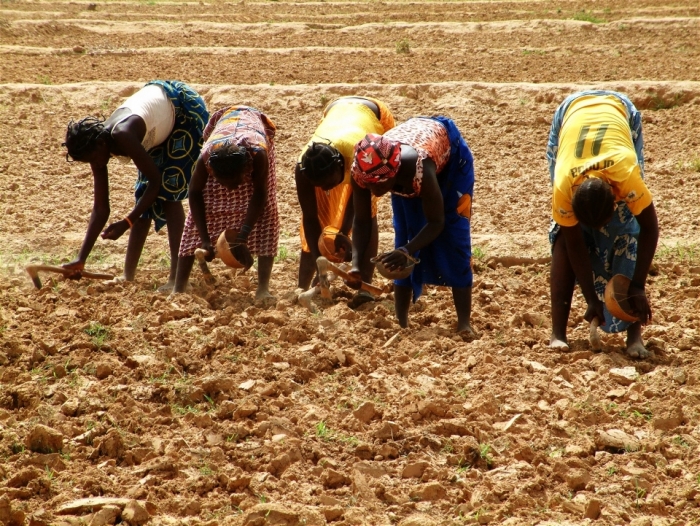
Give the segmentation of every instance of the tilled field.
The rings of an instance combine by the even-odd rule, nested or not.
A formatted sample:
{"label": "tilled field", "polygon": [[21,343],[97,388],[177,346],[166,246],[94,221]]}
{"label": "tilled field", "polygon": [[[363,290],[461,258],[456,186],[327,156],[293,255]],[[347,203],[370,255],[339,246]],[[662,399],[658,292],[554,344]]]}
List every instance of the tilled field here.
{"label": "tilled field", "polygon": [[[700,130],[700,7],[693,1],[505,2],[21,2],[9,0],[0,3],[0,523],[10,525],[124,524],[333,525],[596,524],[672,525],[700,522]],[[169,298],[154,291],[168,277],[167,235],[149,236],[135,284],[50,280],[35,291],[23,267],[32,262],[58,263],[72,259],[81,244],[93,199],[89,165],[65,163],[62,142],[67,121],[90,114],[106,115],[151,78],[179,79],[194,85],[212,110],[238,102],[261,108],[276,122],[282,240],[272,279],[275,307],[254,304],[255,272],[238,276],[219,263],[211,264],[218,283],[210,288],[195,268],[192,293]],[[346,306],[351,292],[336,284],[333,302],[318,303],[313,314],[296,303],[299,212],[292,175],[294,163],[329,100],[354,93],[386,100],[400,122],[414,115],[445,113],[457,122],[474,153],[477,179],[473,223],[475,269],[473,324],[479,335],[469,342],[454,334],[456,317],[449,290],[432,287],[412,309],[410,329],[400,330],[394,319],[391,292],[355,311]],[[624,91],[643,112],[647,176],[660,219],[661,240],[649,286],[655,320],[643,333],[655,356],[642,362],[625,357],[623,336],[605,336],[603,353],[589,351],[582,297],[576,297],[570,326],[571,353],[549,351],[548,227],[550,192],[544,154],[551,115],[567,94],[590,86]],[[133,204],[134,166],[110,163],[112,218],[123,217]],[[88,263],[91,269],[120,274],[126,243],[99,241]],[[393,238],[388,198],[380,203],[381,246],[390,247]]]}

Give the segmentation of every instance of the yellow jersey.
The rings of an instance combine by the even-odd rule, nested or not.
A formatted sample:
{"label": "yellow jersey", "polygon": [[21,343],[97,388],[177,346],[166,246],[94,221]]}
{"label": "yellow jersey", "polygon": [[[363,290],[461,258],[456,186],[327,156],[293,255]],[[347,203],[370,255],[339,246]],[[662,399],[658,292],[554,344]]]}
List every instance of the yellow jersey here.
{"label": "yellow jersey", "polygon": [[614,96],[589,95],[581,97],[572,102],[564,117],[561,129],[553,183],[552,218],[562,226],[573,226],[578,223],[571,205],[572,197],[576,188],[588,177],[598,177],[610,184],[617,201],[624,201],[635,216],[639,214],[652,203],[652,196],[642,177],[624,104]]}

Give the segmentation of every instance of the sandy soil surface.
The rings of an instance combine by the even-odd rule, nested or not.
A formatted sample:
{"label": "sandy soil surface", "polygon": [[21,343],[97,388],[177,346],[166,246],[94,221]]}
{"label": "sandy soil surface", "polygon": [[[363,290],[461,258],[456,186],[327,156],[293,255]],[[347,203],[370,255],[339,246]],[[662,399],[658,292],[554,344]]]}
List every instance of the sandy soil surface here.
{"label": "sandy soil surface", "polygon": [[[700,139],[700,8],[695,1],[503,2],[24,2],[4,0],[0,8],[0,524],[54,525],[101,524],[313,525],[606,524],[664,525],[697,523],[700,519]],[[149,235],[135,283],[67,282],[42,273],[44,288],[36,291],[23,268],[28,264],[69,262],[80,247],[93,200],[89,166],[66,163],[61,145],[68,120],[91,114],[107,114],[151,78],[183,79],[199,90],[212,110],[235,102],[262,108],[278,124],[279,202],[284,226],[271,286],[279,301],[273,307],[254,304],[255,274],[237,275],[216,261],[211,266],[218,282],[211,288],[194,269],[192,293],[171,298],[154,291],[165,281],[169,264],[166,233]],[[432,287],[412,309],[410,328],[401,331],[393,318],[392,293],[352,311],[347,305],[350,291],[335,285],[334,298],[311,313],[296,303],[299,212],[292,175],[295,159],[330,99],[348,94],[371,95],[387,101],[399,121],[417,115],[444,113],[454,118],[474,152],[477,178],[473,222],[475,265],[473,324],[479,335],[468,341],[454,334],[455,314],[449,290]],[[660,219],[661,241],[648,287],[655,318],[643,333],[654,356],[642,362],[626,358],[622,336],[605,336],[601,353],[589,350],[582,297],[576,296],[570,327],[571,353],[549,351],[548,225],[550,194],[544,152],[551,116],[565,95],[589,86],[624,91],[643,112],[647,175]],[[131,210],[135,167],[111,162],[109,167],[113,219]],[[127,239],[115,242],[99,241],[88,262],[90,269],[119,275]],[[392,245],[391,210],[387,198],[380,205],[381,246]]]}

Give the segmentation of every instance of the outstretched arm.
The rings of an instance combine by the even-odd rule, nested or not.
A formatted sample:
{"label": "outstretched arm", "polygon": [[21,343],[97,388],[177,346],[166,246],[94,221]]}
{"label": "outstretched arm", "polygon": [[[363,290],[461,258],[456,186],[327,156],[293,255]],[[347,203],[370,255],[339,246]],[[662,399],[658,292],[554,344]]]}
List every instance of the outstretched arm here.
{"label": "outstretched arm", "polygon": [[[113,128],[111,135],[119,151],[122,152],[132,160],[138,169],[148,181],[146,190],[133,209],[127,216],[132,225],[148,210],[158,197],[162,180],[162,174],[148,153],[141,144],[141,138],[146,134],[146,125],[142,118],[133,115]],[[111,224],[105,231],[102,236],[107,239],[118,239],[129,227],[129,223],[125,220]]]}
{"label": "outstretched arm", "polygon": [[411,255],[433,242],[440,234],[444,228],[445,217],[443,197],[436,177],[436,166],[432,160],[426,158],[423,162],[423,179],[421,193],[422,208],[426,219],[426,223],[416,236],[407,243],[404,247],[400,247],[382,258],[383,264],[390,270],[401,268],[407,263],[405,253]]}
{"label": "outstretched arm", "polygon": [[357,288],[361,283],[361,263],[365,258],[365,253],[370,242],[372,230],[372,218],[371,195],[370,191],[362,188],[352,179],[352,197],[355,211],[352,232],[352,242],[353,250],[351,275],[357,277]]}
{"label": "outstretched arm", "polygon": [[[267,152],[264,150],[258,150],[253,152],[253,171],[252,175],[253,185],[253,192],[249,202],[244,224],[252,230],[258,220],[263,214],[267,201],[268,185],[269,163]],[[241,231],[239,238],[247,240],[249,232],[245,233]]]}
{"label": "outstretched arm", "polygon": [[91,214],[87,231],[85,236],[77,259],[72,262],[62,265],[66,268],[78,271],[82,270],[87,259],[102,229],[108,220],[110,213],[108,176],[107,164],[99,166],[91,164],[94,182],[94,195],[93,208]]}
{"label": "outstretched arm", "polygon": [[658,241],[659,233],[657,215],[653,202],[636,217],[640,227],[638,242],[637,260],[634,273],[628,295],[630,296],[629,301],[633,311],[643,324],[649,323],[652,316],[651,309],[645,293],[645,284]]}
{"label": "outstretched arm", "polygon": [[202,248],[208,252],[206,259],[210,262],[214,256],[214,252],[208,230],[206,219],[206,209],[203,194],[204,189],[208,181],[209,176],[201,156],[197,161],[191,179],[189,186],[189,199],[190,210],[202,244]]}
{"label": "outstretched arm", "polygon": [[593,272],[588,251],[585,244],[582,228],[579,224],[569,227],[561,226],[560,234],[564,236],[568,258],[580,287],[588,306],[585,317],[586,321],[591,321],[594,317],[598,317],[599,323],[604,324],[604,319],[603,303],[598,297],[595,290],[593,279]]}

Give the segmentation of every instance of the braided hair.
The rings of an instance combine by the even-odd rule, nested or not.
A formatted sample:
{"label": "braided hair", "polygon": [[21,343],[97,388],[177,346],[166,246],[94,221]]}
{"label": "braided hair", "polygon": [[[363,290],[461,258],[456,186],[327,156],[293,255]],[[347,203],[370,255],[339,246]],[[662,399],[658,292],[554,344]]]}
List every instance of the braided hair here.
{"label": "braided hair", "polygon": [[316,142],[312,142],[303,155],[299,164],[299,168],[308,178],[313,185],[318,186],[323,184],[324,180],[330,176],[336,168],[344,169],[344,159],[338,150],[329,143]]}
{"label": "braided hair", "polygon": [[208,160],[208,164],[217,176],[221,178],[226,178],[232,176],[238,175],[244,167],[249,155],[246,147],[229,141],[227,143],[210,151],[210,155]]}
{"label": "braided hair", "polygon": [[585,225],[594,228],[600,228],[606,224],[614,210],[615,202],[615,198],[612,189],[608,183],[601,179],[596,177],[588,177],[575,191],[572,200],[572,208],[577,219]]}
{"label": "braided hair", "polygon": [[78,160],[84,159],[88,155],[95,149],[98,140],[106,131],[104,127],[105,118],[101,119],[96,117],[88,116],[75,123],[72,119],[67,127],[65,142],[61,145],[67,148],[67,160],[73,159]]}

